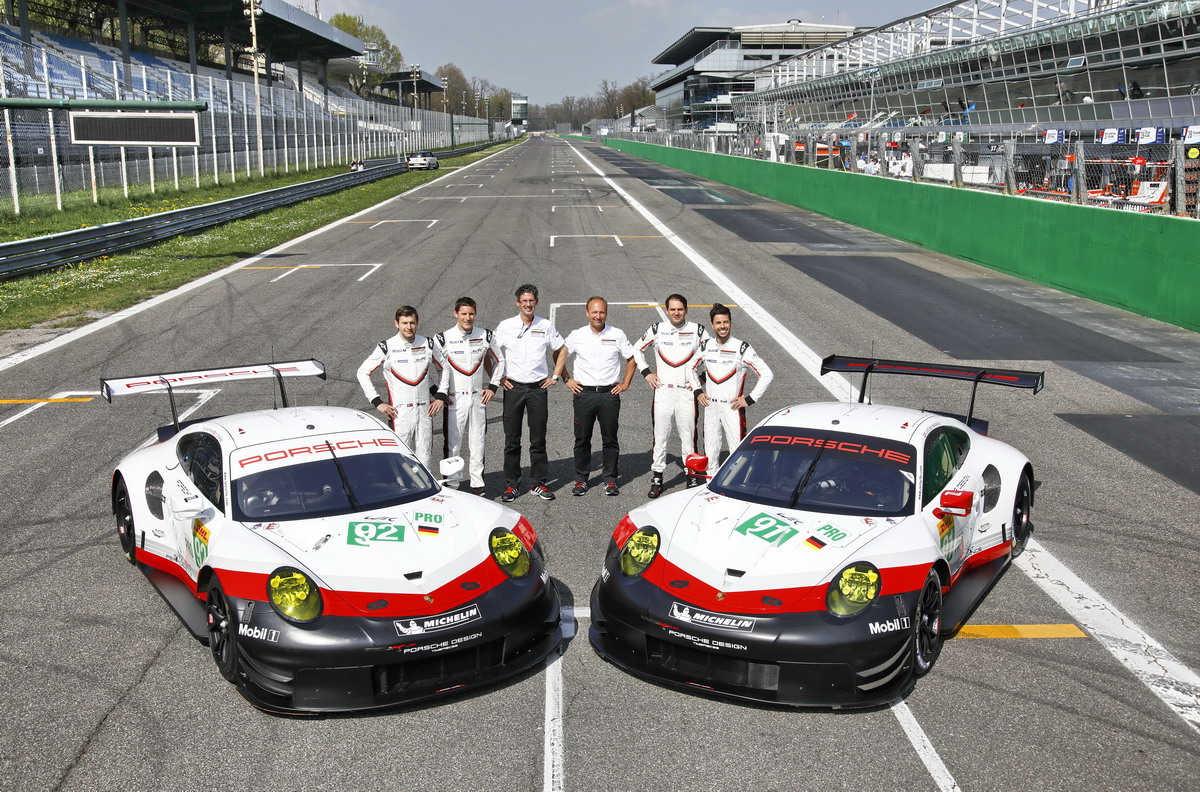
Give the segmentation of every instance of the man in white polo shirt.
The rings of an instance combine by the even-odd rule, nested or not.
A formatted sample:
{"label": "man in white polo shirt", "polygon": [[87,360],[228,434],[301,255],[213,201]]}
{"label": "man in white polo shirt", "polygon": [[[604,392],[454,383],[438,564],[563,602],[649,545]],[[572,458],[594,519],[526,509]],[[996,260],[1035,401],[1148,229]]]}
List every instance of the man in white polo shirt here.
{"label": "man in white polo shirt", "polygon": [[[575,447],[574,452],[576,479],[572,494],[581,497],[586,491],[591,461],[591,442],[594,424],[599,421],[602,438],[602,472],[606,495],[615,496],[619,494],[617,483],[619,455],[618,431],[620,407],[619,394],[628,389],[635,371],[634,351],[624,331],[607,324],[607,301],[599,297],[590,297],[586,307],[588,324],[571,332],[565,340],[568,353],[575,356],[573,376],[567,379],[566,385],[574,394]],[[555,378],[563,376],[565,357],[556,364]]]}
{"label": "man in white polo shirt", "polygon": [[[512,502],[518,495],[521,476],[521,439],[523,418],[528,415],[531,473],[531,493],[544,500],[554,500],[554,494],[547,488],[548,462],[546,450],[546,431],[548,415],[548,388],[556,383],[567,353],[562,337],[547,319],[534,314],[538,301],[538,289],[530,283],[517,288],[515,295],[518,314],[500,323],[495,330],[496,341],[503,351],[504,377],[503,419],[505,436],[504,469],[506,488],[501,497],[501,502]],[[556,373],[552,378],[545,358],[548,352],[554,353]]]}

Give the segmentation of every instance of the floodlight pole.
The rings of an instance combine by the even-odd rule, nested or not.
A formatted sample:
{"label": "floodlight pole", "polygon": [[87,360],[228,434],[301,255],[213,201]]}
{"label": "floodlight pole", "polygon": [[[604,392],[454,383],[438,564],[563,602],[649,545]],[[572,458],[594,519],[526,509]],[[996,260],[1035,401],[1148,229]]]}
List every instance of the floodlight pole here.
{"label": "floodlight pole", "polygon": [[254,75],[254,87],[256,106],[256,113],[255,120],[256,124],[257,152],[260,177],[265,176],[261,113],[262,109],[259,77],[257,29],[256,21],[263,13],[259,5],[260,0],[242,0],[244,7],[244,15],[249,19],[252,44],[252,59]]}

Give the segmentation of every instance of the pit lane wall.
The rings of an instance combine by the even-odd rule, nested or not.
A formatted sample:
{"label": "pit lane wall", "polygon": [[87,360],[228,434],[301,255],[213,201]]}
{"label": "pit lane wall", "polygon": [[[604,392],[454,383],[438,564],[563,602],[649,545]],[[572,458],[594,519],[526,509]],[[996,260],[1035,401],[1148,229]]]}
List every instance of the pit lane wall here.
{"label": "pit lane wall", "polygon": [[1035,282],[1200,332],[1200,221],[1053,202],[722,155],[606,137],[606,145],[711,180],[818,213]]}

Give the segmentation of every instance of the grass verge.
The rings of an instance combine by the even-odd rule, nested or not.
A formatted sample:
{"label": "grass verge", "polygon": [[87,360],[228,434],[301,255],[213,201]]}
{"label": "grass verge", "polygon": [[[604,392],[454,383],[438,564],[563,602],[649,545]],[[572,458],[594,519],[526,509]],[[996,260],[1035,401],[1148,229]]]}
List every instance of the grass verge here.
{"label": "grass verge", "polygon": [[[440,176],[445,170],[412,172],[324,196],[214,228],[198,234],[184,236],[124,254],[99,259],[9,281],[0,281],[0,330],[28,329],[34,326],[68,327],[86,323],[90,316],[120,310],[359,211]],[[499,151],[505,146],[500,146],[452,160],[452,166],[465,165]]]}

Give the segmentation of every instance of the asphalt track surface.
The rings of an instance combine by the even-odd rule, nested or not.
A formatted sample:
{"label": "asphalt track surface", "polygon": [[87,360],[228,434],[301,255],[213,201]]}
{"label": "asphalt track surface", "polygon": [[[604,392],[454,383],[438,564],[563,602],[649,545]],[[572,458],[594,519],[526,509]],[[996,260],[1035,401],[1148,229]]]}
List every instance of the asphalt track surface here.
{"label": "asphalt track surface", "polygon": [[[1200,338],[1190,333],[917,248],[589,144],[536,138],[165,298],[0,361],[0,467],[4,513],[0,535],[0,789],[102,789],[739,790],[743,789],[1194,790],[1200,765],[1196,519],[1199,512]],[[652,304],[681,291],[701,321],[714,301],[734,305],[734,334],[752,343],[776,370],[776,381],[750,413],[751,422],[786,404],[833,398],[796,358],[810,351],[1046,370],[1043,393],[982,388],[976,410],[994,435],[1030,455],[1037,477],[1035,552],[1009,571],[972,619],[971,625],[1063,625],[1070,638],[957,638],[947,643],[935,670],[900,704],[867,712],[816,712],[761,708],[690,695],[635,679],[602,661],[587,644],[583,610],[559,660],[507,683],[422,706],[365,717],[281,718],[254,710],[219,676],[209,656],[119,552],[107,494],[113,465],[170,418],[162,395],[128,397],[111,405],[95,397],[100,377],[312,357],[329,367],[328,382],[292,380],[293,401],[367,407],[353,374],[374,343],[390,335],[396,305],[416,304],[427,334],[448,328],[455,297],[473,295],[486,328],[514,313],[513,288],[534,281],[562,333],[584,324],[582,304],[593,293],[610,299],[610,321],[635,337],[660,317]],[[552,390],[549,443],[555,502],[523,496],[514,503],[539,531],[565,604],[585,608],[614,525],[643,498],[649,480],[650,391],[639,378],[622,402],[621,496],[572,497],[570,394]],[[879,377],[873,400],[962,412],[969,394],[963,385],[944,381]],[[269,383],[245,383],[212,394],[201,415],[269,407]],[[502,490],[500,400],[489,409],[486,479],[490,498]],[[90,398],[86,401],[11,403],[15,399]]]}

